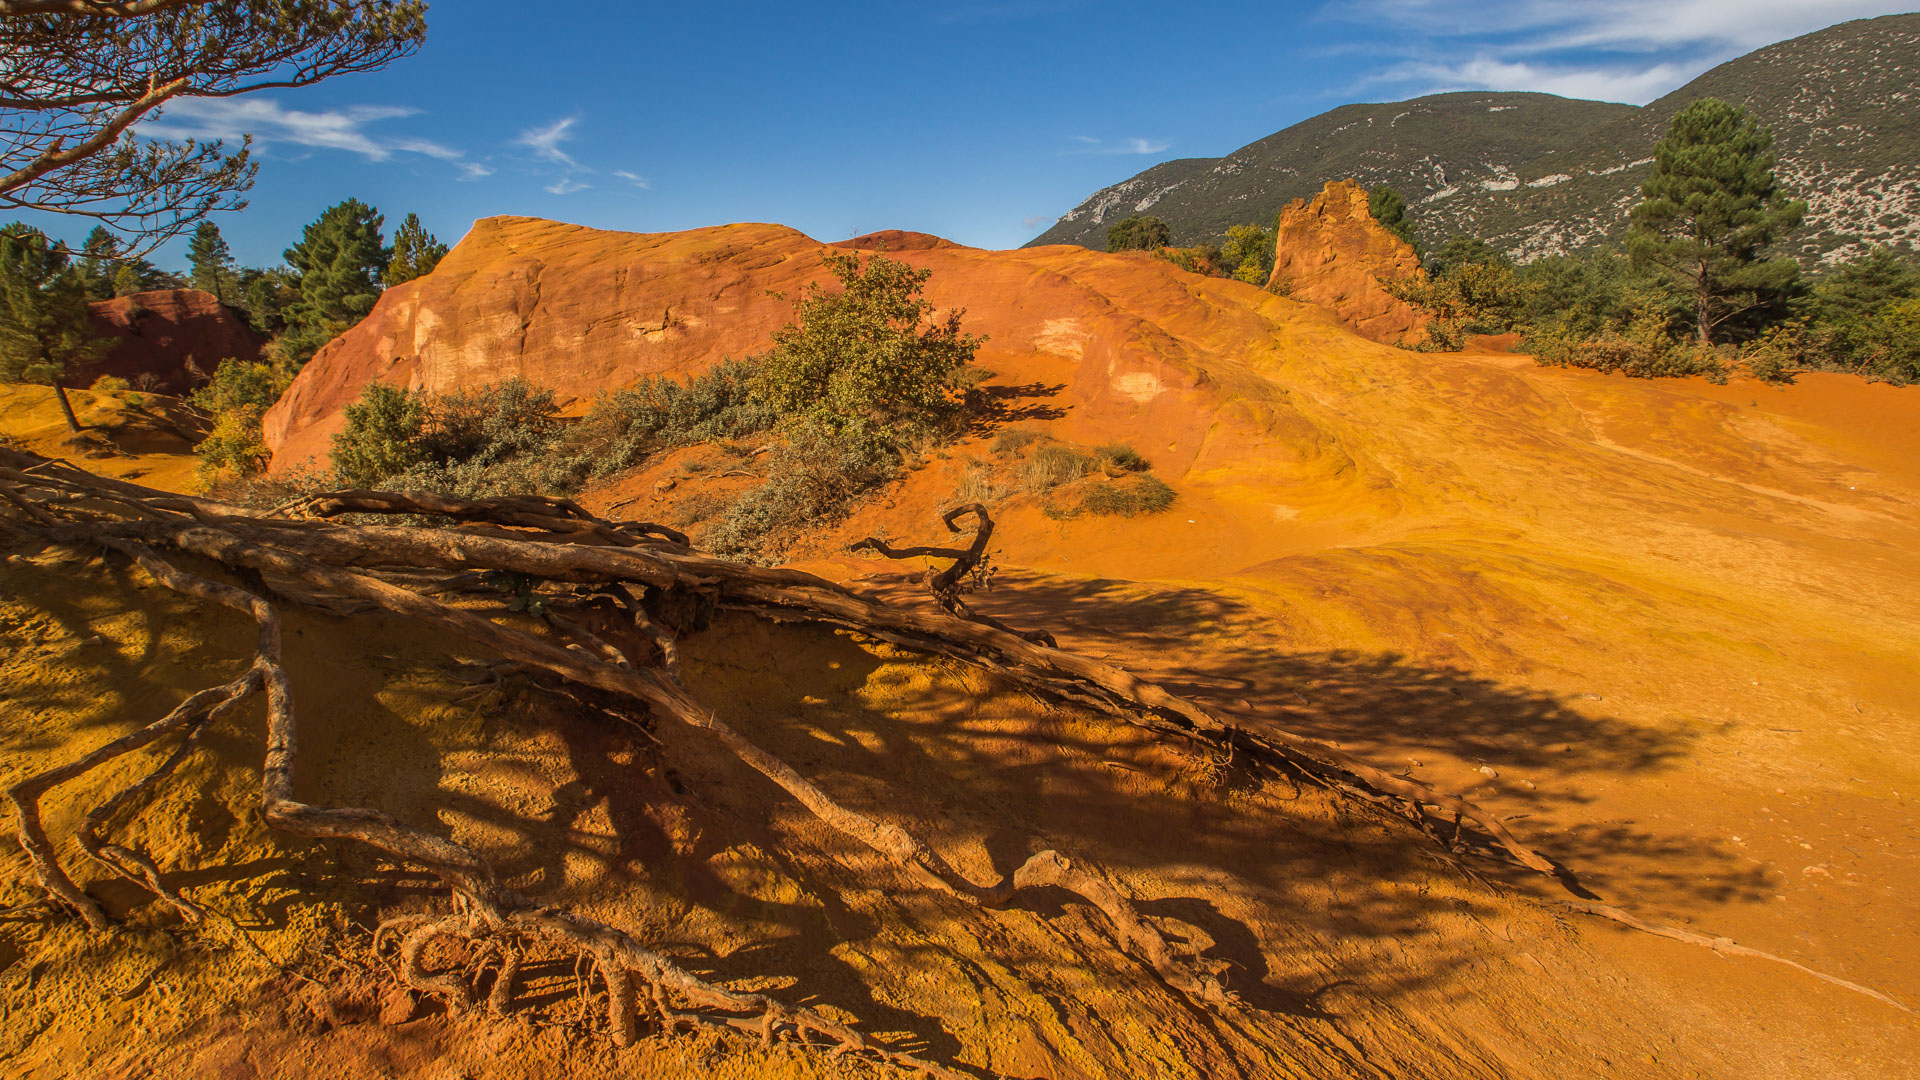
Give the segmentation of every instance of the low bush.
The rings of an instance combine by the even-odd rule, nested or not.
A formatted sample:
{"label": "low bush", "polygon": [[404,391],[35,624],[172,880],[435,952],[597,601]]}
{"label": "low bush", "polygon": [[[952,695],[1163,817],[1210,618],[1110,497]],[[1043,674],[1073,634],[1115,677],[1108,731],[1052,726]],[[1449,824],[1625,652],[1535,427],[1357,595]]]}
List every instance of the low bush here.
{"label": "low bush", "polygon": [[852,439],[821,424],[795,428],[788,444],[773,453],[767,482],[738,496],[715,525],[700,538],[702,547],[721,556],[767,562],[790,546],[802,529],[842,516],[861,495],[891,480],[898,473],[898,459],[879,443]]}
{"label": "low bush", "polygon": [[1174,504],[1176,493],[1168,484],[1151,475],[1140,475],[1112,482],[1087,485],[1080,493],[1075,508],[1075,513],[1108,516],[1135,516],[1163,512]]}
{"label": "low bush", "polygon": [[1033,429],[1019,428],[1004,430],[997,434],[990,448],[993,453],[1000,456],[1019,456],[1036,443],[1047,441],[1048,437],[1042,432]]}
{"label": "low bush", "polygon": [[96,379],[89,388],[92,392],[101,393],[108,392],[127,391],[132,389],[132,385],[127,379],[112,375],[103,375]]}

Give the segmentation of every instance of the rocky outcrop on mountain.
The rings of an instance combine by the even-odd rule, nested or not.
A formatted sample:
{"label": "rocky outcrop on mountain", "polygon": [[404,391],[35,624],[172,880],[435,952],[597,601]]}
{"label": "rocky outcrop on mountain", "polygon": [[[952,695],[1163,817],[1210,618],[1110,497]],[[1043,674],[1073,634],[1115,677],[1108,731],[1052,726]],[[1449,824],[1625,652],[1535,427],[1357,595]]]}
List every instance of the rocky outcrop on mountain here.
{"label": "rocky outcrop on mountain", "polygon": [[242,313],[221,303],[213,294],[196,290],[160,290],[138,293],[88,305],[92,334],[118,341],[106,358],[85,372],[88,380],[110,375],[126,379],[137,388],[167,394],[181,394],[204,382],[225,358],[257,359],[268,340],[250,326]]}
{"label": "rocky outcrop on mountain", "polygon": [[1391,294],[1383,283],[1419,278],[1424,274],[1417,252],[1404,240],[1383,228],[1371,215],[1368,192],[1351,179],[1328,182],[1316,198],[1295,200],[1282,210],[1277,223],[1275,265],[1268,288],[1283,295],[1327,308],[1354,331],[1377,342],[1396,343],[1426,322],[1419,310]]}
{"label": "rocky outcrop on mountain", "polygon": [[1167,161],[1091,195],[1028,246],[1074,243],[1104,249],[1106,226],[1136,212],[1165,219],[1180,245],[1221,237],[1231,224],[1268,224],[1287,201],[1309,196],[1328,180],[1354,177],[1365,187],[1393,186],[1405,196],[1422,243],[1436,246],[1457,233],[1484,238],[1521,261],[1618,242],[1652,160],[1651,148],[1676,113],[1694,101],[1713,96],[1748,108],[1775,133],[1779,178],[1792,196],[1810,201],[1808,223],[1787,242],[1808,266],[1847,258],[1874,244],[1920,247],[1920,110],[1920,14],[1902,14],[1841,24],[1731,60],[1644,107],[1567,99],[1540,93],[1457,92],[1397,102],[1341,106],[1219,157]]}

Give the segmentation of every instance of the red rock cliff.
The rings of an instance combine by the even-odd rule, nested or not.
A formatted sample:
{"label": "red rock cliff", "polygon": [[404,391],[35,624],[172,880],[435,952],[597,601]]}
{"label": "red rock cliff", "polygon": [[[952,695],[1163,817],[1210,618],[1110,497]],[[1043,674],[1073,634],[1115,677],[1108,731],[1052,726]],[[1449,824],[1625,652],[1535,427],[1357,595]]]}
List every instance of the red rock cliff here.
{"label": "red rock cliff", "polygon": [[1275,267],[1269,285],[1284,295],[1330,309],[1345,324],[1372,340],[1394,344],[1426,322],[1425,317],[1416,309],[1391,295],[1381,283],[1422,276],[1419,258],[1411,246],[1379,225],[1371,215],[1368,192],[1352,180],[1328,182],[1319,196],[1289,203],[1278,220]]}
{"label": "red rock cliff", "polygon": [[115,347],[102,362],[86,371],[86,380],[112,375],[127,379],[139,388],[179,395],[205,381],[188,370],[188,360],[204,375],[211,375],[222,359],[257,359],[267,339],[253,330],[240,312],[221,303],[213,294],[196,290],[159,290],[139,293],[89,305],[92,332],[98,337],[118,339]]}

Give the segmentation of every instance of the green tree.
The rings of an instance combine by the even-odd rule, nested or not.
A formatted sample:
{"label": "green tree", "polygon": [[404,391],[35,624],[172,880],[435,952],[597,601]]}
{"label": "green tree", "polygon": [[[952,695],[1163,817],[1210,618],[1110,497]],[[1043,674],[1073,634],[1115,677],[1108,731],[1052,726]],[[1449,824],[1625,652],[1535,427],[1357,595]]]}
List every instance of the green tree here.
{"label": "green tree", "polygon": [[69,256],[39,231],[18,223],[0,229],[0,379],[51,385],[68,426],[77,433],[82,428],[67,397],[65,384],[112,349],[115,341],[91,336],[85,285],[78,270],[70,265]]}
{"label": "green tree", "polygon": [[353,198],[332,206],[305,228],[302,240],[285,251],[287,262],[298,275],[299,299],[284,311],[288,329],[280,343],[281,358],[297,370],[330,340],[367,316],[379,298],[379,277],[392,259],[392,252],[384,246],[382,235],[383,216],[376,209]]}
{"label": "green tree", "polygon": [[1387,230],[1417,249],[1412,222],[1408,215],[1404,197],[1395,189],[1388,187],[1378,187],[1369,192],[1369,210],[1374,220]]}
{"label": "green tree", "polygon": [[1430,276],[1442,275],[1454,267],[1471,264],[1498,265],[1511,268],[1514,264],[1508,256],[1480,238],[1456,234],[1448,240],[1446,244],[1426,257],[1424,266]]}
{"label": "green tree", "polygon": [[1236,225],[1228,228],[1226,240],[1220,248],[1221,262],[1232,277],[1251,284],[1264,286],[1271,277],[1275,261],[1275,231],[1255,225]]}
{"label": "green tree", "polygon": [[1652,172],[1641,188],[1643,200],[1632,212],[1627,244],[1636,262],[1662,268],[1691,299],[1693,333],[1700,346],[1712,346],[1717,331],[1732,320],[1753,321],[1751,317],[1782,309],[1798,284],[1799,267],[1790,257],[1766,258],[1767,248],[1803,222],[1807,204],[1785,198],[1774,175],[1773,137],[1746,110],[1715,99],[1702,99],[1680,111],[1655,149]]}
{"label": "green tree", "polygon": [[229,358],[220,362],[208,384],[193,391],[188,400],[213,421],[207,437],[196,446],[201,477],[209,478],[226,469],[248,476],[264,468],[270,456],[263,437],[261,423],[265,413],[292,382],[292,373],[280,365]]}
{"label": "green tree", "polygon": [[1156,217],[1141,215],[1133,215],[1109,227],[1107,248],[1109,252],[1136,250],[1156,251],[1170,245],[1172,241],[1170,228],[1164,221]]}
{"label": "green tree", "polygon": [[333,436],[330,457],[340,481],[350,487],[366,488],[428,460],[422,437],[429,418],[428,409],[419,396],[399,388],[373,382],[367,386],[357,401],[346,405],[344,430]]}
{"label": "green tree", "polygon": [[960,332],[963,311],[952,311],[945,320],[932,319],[934,307],[919,296],[931,273],[879,254],[863,261],[858,252],[823,252],[826,267],[842,286],[836,293],[810,282],[796,299],[796,319],[774,333],[774,348],[760,359],[759,395],[790,421],[813,421],[836,433],[881,446],[896,447],[926,434],[955,411],[961,373],[985,339]]}
{"label": "green tree", "polygon": [[427,232],[416,214],[409,213],[395,232],[391,259],[385,271],[384,283],[389,287],[427,275],[449,251],[449,247]]}
{"label": "green tree", "polygon": [[1884,246],[1876,246],[1863,257],[1834,269],[1814,288],[1814,308],[1822,322],[1839,322],[1871,316],[1889,303],[1920,296],[1920,267]]}
{"label": "green tree", "polygon": [[194,288],[212,294],[223,303],[231,302],[237,299],[233,261],[230,250],[217,225],[210,221],[201,221],[190,239],[188,256],[191,269],[190,280]]}
{"label": "green tree", "polygon": [[112,281],[111,295],[115,298],[129,296],[146,290],[138,270],[131,263],[122,263],[115,272]]}
{"label": "green tree", "polygon": [[119,267],[119,239],[104,226],[94,226],[84,241],[81,255],[76,264],[90,299],[105,300],[114,297],[113,281]]}
{"label": "green tree", "polygon": [[286,328],[286,310],[299,301],[298,277],[288,268],[279,267],[264,269],[248,267],[238,271],[235,287],[252,327],[263,334],[275,334]]}

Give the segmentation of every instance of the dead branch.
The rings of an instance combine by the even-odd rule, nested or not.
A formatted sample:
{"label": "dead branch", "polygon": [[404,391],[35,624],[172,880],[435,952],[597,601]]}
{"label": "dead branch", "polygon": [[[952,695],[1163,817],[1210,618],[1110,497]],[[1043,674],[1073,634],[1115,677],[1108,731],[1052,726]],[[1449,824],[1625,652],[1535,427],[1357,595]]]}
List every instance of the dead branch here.
{"label": "dead branch", "polygon": [[948,510],[940,519],[950,532],[959,533],[958,519],[971,515],[975,520],[973,540],[966,549],[918,546],[896,549],[880,538],[868,537],[852,545],[849,551],[871,550],[889,559],[938,558],[953,560],[944,570],[928,567],[922,581],[942,608],[958,617],[972,620],[1021,637],[1035,644],[1058,648],[1057,639],[1047,631],[1020,631],[991,616],[973,610],[962,598],[966,591],[991,589],[992,572],[985,550],[996,525],[981,503],[970,503]]}

